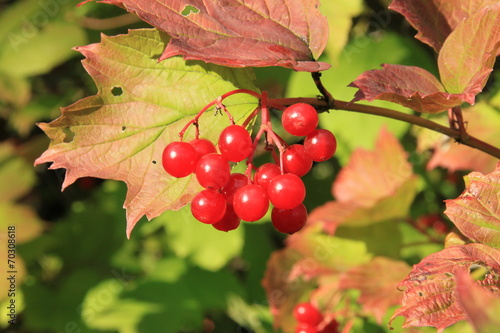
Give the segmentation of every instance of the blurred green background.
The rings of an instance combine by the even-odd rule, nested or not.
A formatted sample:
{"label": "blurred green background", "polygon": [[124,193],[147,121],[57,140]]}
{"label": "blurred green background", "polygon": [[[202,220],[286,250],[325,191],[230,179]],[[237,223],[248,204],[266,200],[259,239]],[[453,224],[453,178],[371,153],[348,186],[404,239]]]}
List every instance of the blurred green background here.
{"label": "blurred green background", "polygon": [[[8,226],[16,226],[17,251],[15,261],[17,273],[16,304],[16,324],[8,326],[8,286],[3,276],[0,285],[0,330],[6,332],[56,333],[101,332],[272,332],[272,319],[261,282],[270,254],[283,246],[284,236],[275,231],[267,219],[259,223],[245,223],[235,231],[223,233],[193,220],[187,207],[177,212],[167,212],[152,221],[140,220],[129,241],[125,236],[125,212],[122,207],[126,190],[124,183],[88,178],[81,179],[61,193],[64,170],[48,170],[48,165],[33,167],[33,162],[48,146],[49,140],[34,124],[53,120],[60,115],[59,108],[96,93],[95,86],[80,64],[82,57],[73,47],[100,41],[100,33],[114,35],[146,25],[117,7],[94,3],[76,7],[77,2],[64,0],[34,0],[12,1],[0,0],[0,233],[2,242],[1,259],[3,268],[7,255],[4,244]],[[383,62],[421,66],[435,73],[434,53],[413,39],[414,32],[399,15],[385,11],[386,1],[350,1],[324,2],[322,9],[330,19],[332,32],[325,57],[334,67],[323,75],[325,84],[337,99],[351,100],[355,89],[345,87],[364,71],[376,68]],[[335,132],[339,143],[338,156],[331,161],[317,166],[305,179],[309,192],[306,202],[309,210],[331,199],[331,184],[341,165],[345,164],[354,148],[372,146],[380,128],[385,125],[411,150],[415,148],[415,139],[409,135],[410,125],[385,119],[349,113],[338,113],[333,122],[327,113],[321,116],[321,125]],[[316,96],[316,89],[306,74],[278,68],[256,69],[259,86],[274,97],[293,96]],[[442,200],[459,194],[456,181],[442,182],[447,173],[437,170],[430,173],[415,208],[415,214],[443,212]],[[425,171],[425,156],[413,155],[416,170]]]}

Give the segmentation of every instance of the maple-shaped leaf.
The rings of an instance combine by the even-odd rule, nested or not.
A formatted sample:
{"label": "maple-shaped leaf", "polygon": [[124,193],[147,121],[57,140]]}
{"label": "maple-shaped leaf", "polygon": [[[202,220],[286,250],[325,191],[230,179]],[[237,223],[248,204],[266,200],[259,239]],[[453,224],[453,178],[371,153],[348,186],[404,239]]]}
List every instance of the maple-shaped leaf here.
{"label": "maple-shaped leaf", "polygon": [[438,332],[442,332],[447,327],[457,322],[467,318],[465,311],[457,300],[455,276],[462,272],[466,273],[480,267],[488,272],[483,280],[479,280],[474,283],[500,296],[500,251],[487,245],[475,243],[461,246],[453,246],[428,256],[418,264],[413,266],[411,273],[398,285],[400,289],[404,289],[402,307],[396,310],[391,318],[391,322],[398,316],[405,316],[403,327],[413,327],[432,326],[437,328]]}
{"label": "maple-shaped leaf", "polygon": [[497,1],[495,5],[489,6],[482,9],[461,22],[445,41],[438,57],[438,64],[441,81],[448,92],[456,94],[465,93],[468,97],[464,100],[471,104],[474,104],[474,96],[481,92],[488,79],[494,64],[497,52],[500,46],[500,3]]}
{"label": "maple-shaped leaf", "polygon": [[402,296],[401,292],[396,288],[399,282],[407,276],[411,269],[405,262],[382,257],[375,257],[368,263],[363,265],[357,266],[342,274],[340,278],[339,289],[356,289],[360,290],[360,296],[358,300],[366,312],[374,315],[376,320],[381,323],[383,317],[386,313],[389,307],[401,304]]}
{"label": "maple-shaped leaf", "polygon": [[447,0],[395,0],[389,5],[389,9],[396,11],[403,15],[408,21],[418,32],[415,37],[421,41],[433,47],[438,53],[449,34],[457,27],[457,25],[462,21],[485,6],[497,4],[498,0],[471,0],[465,1],[457,0],[453,1]]}
{"label": "maple-shaped leaf", "polygon": [[446,209],[445,213],[457,227],[461,233],[474,241],[500,248],[500,162],[498,162],[496,170],[486,175],[479,172],[473,172],[464,178],[467,186],[463,193],[457,199],[446,200]]}
{"label": "maple-shaped leaf", "polygon": [[383,69],[366,71],[359,76],[348,86],[360,89],[356,93],[353,101],[366,100],[370,101],[377,100],[385,100],[399,104],[420,112],[433,113],[441,112],[470,100],[468,96],[464,94],[452,94],[448,93],[440,82],[433,74],[422,68],[413,66],[386,64],[382,64]]}
{"label": "maple-shaped leaf", "polygon": [[240,67],[282,66],[301,71],[320,71],[328,69],[331,65],[315,61],[322,53],[328,39],[328,26],[326,18],[318,10],[320,4],[318,0],[255,0],[251,1],[235,0],[188,0],[151,1],[137,0],[102,0],[101,2],[117,5],[137,14],[144,21],[169,34],[172,38],[162,53],[160,60],[166,59],[179,54],[190,60],[200,60],[225,66]]}
{"label": "maple-shaped leaf", "polygon": [[489,333],[497,331],[500,326],[500,318],[498,315],[500,312],[500,294],[491,292],[486,289],[474,284],[474,280],[465,272],[459,272],[456,276],[456,292],[458,301],[464,310],[468,318],[469,322],[471,322],[477,333]]}
{"label": "maple-shaped leaf", "polygon": [[[62,116],[50,123],[43,123],[39,125],[51,140],[49,148],[36,160],[36,164],[52,162],[51,169],[63,168],[67,170],[63,189],[79,178],[87,176],[124,181],[129,186],[124,206],[127,210],[127,237],[137,222],[144,214],[150,219],[169,209],[176,210],[188,203],[200,188],[196,181],[191,176],[179,179],[167,175],[162,166],[162,151],[168,143],[179,140],[178,133],[193,116],[207,104],[222,94],[237,88],[256,89],[253,84],[254,76],[250,69],[232,69],[196,62],[187,63],[180,58],[173,58],[159,63],[157,60],[169,39],[167,35],[154,29],[131,30],[128,34],[112,37],[102,36],[102,42],[76,48],[87,58],[82,62],[85,68],[93,78],[98,88],[98,94],[83,99],[61,110]],[[215,141],[221,130],[229,124],[227,117],[216,117],[210,112],[200,117],[200,136]],[[255,108],[257,101],[246,95],[237,95],[224,101],[237,122],[242,122],[245,116]],[[194,136],[194,129],[187,132],[185,139],[190,141]]]}

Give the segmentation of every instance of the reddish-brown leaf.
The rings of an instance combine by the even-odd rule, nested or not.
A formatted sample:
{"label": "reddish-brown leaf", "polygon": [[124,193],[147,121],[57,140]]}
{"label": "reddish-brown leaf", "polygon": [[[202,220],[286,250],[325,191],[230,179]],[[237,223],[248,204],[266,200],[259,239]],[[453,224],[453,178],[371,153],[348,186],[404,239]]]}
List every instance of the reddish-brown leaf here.
{"label": "reddish-brown leaf", "polygon": [[402,14],[418,32],[416,38],[431,46],[438,52],[448,36],[462,20],[486,6],[495,4],[499,0],[470,0],[466,1],[454,0],[395,0],[390,4],[389,8]]}
{"label": "reddish-brown leaf", "polygon": [[319,71],[328,69],[331,65],[315,61],[324,50],[328,37],[328,26],[326,18],[320,13],[318,0],[193,0],[189,1],[177,0],[162,1],[126,0],[104,0],[99,1],[124,7],[127,11],[136,13],[140,18],[157,28],[169,34],[172,38],[159,59],[162,60],[179,54],[189,60],[199,60],[231,67],[247,67],[282,66],[301,71]]}
{"label": "reddish-brown leaf", "polygon": [[397,290],[398,283],[407,276],[411,269],[404,261],[398,261],[383,257],[375,257],[369,263],[355,267],[346,272],[341,275],[339,289],[358,289],[361,293],[358,300],[366,312],[374,315],[379,324],[390,306],[401,304],[402,296],[401,292]]}
{"label": "reddish-brown leaf", "polygon": [[500,294],[500,251],[484,244],[469,244],[461,246],[453,246],[428,256],[418,264],[414,266],[412,272],[398,286],[404,290],[402,306],[392,316],[391,321],[398,316],[405,316],[405,322],[403,327],[435,326],[440,333],[447,327],[459,321],[466,319],[466,314],[461,304],[457,300],[455,280],[455,276],[461,272],[467,272],[477,267],[481,267],[489,271],[483,280],[478,280],[475,284],[497,294]]}
{"label": "reddish-brown leaf", "polygon": [[353,101],[366,100],[370,101],[377,100],[385,100],[399,104],[420,112],[431,113],[441,112],[455,106],[460,105],[464,102],[474,102],[474,96],[471,97],[465,94],[453,94],[447,93],[442,85],[434,75],[422,68],[411,66],[384,64],[383,69],[366,71],[359,76],[349,86],[354,87],[359,89],[355,95]]}
{"label": "reddish-brown leaf", "polygon": [[487,333],[496,332],[500,326],[500,318],[498,314],[500,313],[500,293],[493,293],[482,287],[478,286],[470,276],[465,272],[459,272],[456,276],[456,292],[458,301],[464,310],[469,320],[475,328],[477,333]]}
{"label": "reddish-brown leaf", "polygon": [[438,63],[441,81],[448,93],[464,94],[468,97],[463,100],[474,105],[474,96],[480,92],[486,83],[494,65],[496,54],[500,46],[500,3],[497,1],[495,5],[486,7],[470,16],[459,24],[448,37],[439,53]]}
{"label": "reddish-brown leaf", "polygon": [[467,186],[464,192],[456,199],[450,200],[446,200],[446,209],[445,214],[450,218],[460,231],[464,235],[477,242],[500,248],[500,161],[497,166],[496,170],[486,175],[478,172],[474,172],[465,177]]}

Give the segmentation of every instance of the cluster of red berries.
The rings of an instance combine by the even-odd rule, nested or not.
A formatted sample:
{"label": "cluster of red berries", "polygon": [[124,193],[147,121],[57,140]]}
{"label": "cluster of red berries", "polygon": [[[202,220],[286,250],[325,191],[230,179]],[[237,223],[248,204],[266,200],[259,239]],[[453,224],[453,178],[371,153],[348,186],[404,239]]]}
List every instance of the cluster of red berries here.
{"label": "cluster of red berries", "polygon": [[[285,108],[282,117],[283,128],[293,135],[305,136],[304,144],[287,145],[271,130],[269,121],[263,122],[261,129],[254,141],[245,127],[233,123],[221,132],[217,143],[218,149],[211,141],[198,137],[190,142],[178,141],[168,144],[163,151],[162,164],[167,173],[175,177],[184,177],[194,173],[199,183],[204,189],[193,198],[191,205],[192,215],[198,220],[222,231],[235,230],[242,220],[251,222],[260,220],[268,211],[270,202],[273,206],[271,217],[272,223],[278,231],[291,234],[301,229],[307,221],[307,210],[303,203],[306,193],[304,184],[300,178],[310,170],[314,161],[324,161],[332,157],[336,149],[336,140],[332,133],[326,130],[316,128],[318,124],[318,116],[316,110],[311,105],[300,103]],[[256,168],[252,165],[253,155],[259,139],[263,132],[274,137],[274,144],[279,147],[280,157],[275,163],[267,163]],[[247,159],[248,168],[246,173],[231,173],[231,162],[239,162]]]}

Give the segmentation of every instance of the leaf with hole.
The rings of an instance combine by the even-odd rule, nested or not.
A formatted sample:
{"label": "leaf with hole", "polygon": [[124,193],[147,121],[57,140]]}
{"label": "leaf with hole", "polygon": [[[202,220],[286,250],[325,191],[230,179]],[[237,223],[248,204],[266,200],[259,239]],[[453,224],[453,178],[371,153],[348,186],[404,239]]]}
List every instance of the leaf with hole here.
{"label": "leaf with hole", "polygon": [[[61,110],[62,116],[50,123],[43,123],[39,125],[52,141],[49,148],[36,160],[36,164],[52,162],[51,169],[67,168],[63,189],[79,178],[87,176],[124,181],[129,186],[124,206],[127,210],[127,233],[128,237],[139,219],[145,214],[150,219],[159,215],[166,210],[176,210],[188,203],[200,188],[197,182],[191,176],[179,179],[168,176],[161,165],[162,151],[167,144],[178,139],[178,133],[187,122],[207,104],[224,93],[239,88],[258,90],[253,84],[254,76],[250,69],[233,69],[197,62],[186,62],[177,57],[160,62],[156,61],[170,38],[156,29],[131,30],[129,34],[112,37],[102,36],[102,42],[77,48],[86,58],[83,62],[85,68],[94,79],[98,88],[98,94],[83,99]],[[225,100],[228,109],[239,124],[256,107],[257,99],[241,94]],[[215,142],[221,130],[230,123],[225,116],[216,116],[210,111],[200,118],[200,131],[202,136]],[[185,138],[190,141],[194,136],[194,129],[187,132]]]}

